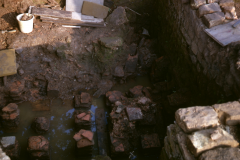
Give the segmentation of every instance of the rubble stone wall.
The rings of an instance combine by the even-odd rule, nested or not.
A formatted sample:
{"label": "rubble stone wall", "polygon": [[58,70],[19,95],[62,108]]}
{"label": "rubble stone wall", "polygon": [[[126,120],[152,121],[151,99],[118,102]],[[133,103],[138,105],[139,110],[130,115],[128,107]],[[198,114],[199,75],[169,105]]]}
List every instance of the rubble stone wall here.
{"label": "rubble stone wall", "polygon": [[[239,97],[240,93],[239,86],[240,88],[240,77],[237,62],[239,56],[238,52],[240,45],[236,42],[224,47],[221,46],[211,38],[204,32],[205,26],[197,15],[197,10],[191,9],[190,4],[183,0],[173,0],[161,1],[159,0],[158,7],[158,18],[160,22],[159,43],[160,48],[163,48],[166,56],[170,58],[173,69],[173,74],[177,79],[177,83],[182,87],[187,87],[192,89],[198,91],[197,96],[218,97],[223,94],[228,97],[232,96],[233,98]],[[162,50],[158,52],[163,52]]]}

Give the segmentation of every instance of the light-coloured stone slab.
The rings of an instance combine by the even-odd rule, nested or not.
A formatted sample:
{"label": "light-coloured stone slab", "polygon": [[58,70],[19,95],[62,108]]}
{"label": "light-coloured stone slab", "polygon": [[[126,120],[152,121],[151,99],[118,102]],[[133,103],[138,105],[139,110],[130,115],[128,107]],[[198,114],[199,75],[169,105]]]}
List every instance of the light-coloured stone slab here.
{"label": "light-coloured stone slab", "polygon": [[[229,147],[238,147],[239,143],[233,138],[234,137],[219,127],[218,128],[214,128],[198,131],[195,132],[190,135],[188,135],[189,144],[189,148],[192,153],[193,153],[195,157],[199,156],[202,152],[212,149],[216,147],[224,146]],[[217,136],[214,135],[218,134],[217,135]],[[221,135],[218,135],[219,134]]]}
{"label": "light-coloured stone slab", "polygon": [[238,148],[215,148],[217,149],[210,150],[203,153],[199,158],[199,160],[239,160],[240,158],[240,149]]}
{"label": "light-coloured stone slab", "polygon": [[219,120],[220,118],[221,123],[228,125],[235,125],[240,124],[240,103],[237,101],[233,101],[235,102],[231,102],[220,104],[216,104],[212,106],[218,114]]}
{"label": "light-coloured stone slab", "polygon": [[10,136],[6,137],[2,137],[1,142],[1,143],[3,147],[4,148],[11,147],[9,146],[14,146],[16,141],[16,137],[14,136]]}
{"label": "light-coloured stone slab", "polygon": [[66,0],[66,11],[72,11],[81,13],[83,2],[84,1],[92,2],[102,5],[104,4],[104,0]]}
{"label": "light-coloured stone slab", "polygon": [[189,133],[195,131],[212,127],[218,126],[219,124],[218,114],[216,113],[212,107],[208,106],[204,107],[198,106],[194,107],[184,108],[178,109],[175,113],[175,117],[177,124],[185,131],[183,132]]}
{"label": "light-coloured stone slab", "polygon": [[201,17],[206,14],[209,14],[217,12],[221,12],[222,11],[219,5],[217,4],[219,3],[212,3],[204,5],[203,5],[199,7],[198,12],[199,17]]}

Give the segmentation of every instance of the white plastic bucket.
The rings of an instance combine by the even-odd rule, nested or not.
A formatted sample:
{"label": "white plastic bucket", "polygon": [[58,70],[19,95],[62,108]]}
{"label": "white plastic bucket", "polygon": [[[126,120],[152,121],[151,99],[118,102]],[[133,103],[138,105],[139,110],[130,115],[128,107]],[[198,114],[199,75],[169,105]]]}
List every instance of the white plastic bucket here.
{"label": "white plastic bucket", "polygon": [[[33,28],[33,22],[34,16],[32,15],[33,16],[32,19],[26,21],[22,21],[20,20],[24,14],[21,14],[16,17],[21,31],[23,33],[28,33],[32,32]],[[31,15],[30,13],[29,15]]]}

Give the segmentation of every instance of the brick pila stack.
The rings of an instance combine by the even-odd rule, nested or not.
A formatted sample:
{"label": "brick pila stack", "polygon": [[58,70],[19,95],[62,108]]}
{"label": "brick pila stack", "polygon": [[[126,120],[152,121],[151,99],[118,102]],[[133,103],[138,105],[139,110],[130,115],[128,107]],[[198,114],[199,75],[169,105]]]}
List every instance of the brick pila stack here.
{"label": "brick pila stack", "polygon": [[76,142],[76,150],[77,156],[87,155],[91,155],[92,153],[92,149],[94,144],[94,140],[93,139],[94,133],[89,130],[86,130],[82,129],[77,133],[76,133],[73,137]]}
{"label": "brick pila stack", "polygon": [[75,111],[74,118],[75,116],[75,120],[76,128],[81,129],[91,129],[91,115],[90,111],[85,112],[83,111]]}
{"label": "brick pila stack", "polygon": [[76,95],[75,98],[75,108],[89,108],[91,107],[91,103],[92,99],[89,93],[82,92],[80,95]]}
{"label": "brick pila stack", "polygon": [[50,153],[49,142],[45,137],[41,136],[33,136],[28,139],[28,147],[27,149],[30,154],[31,159],[36,160],[49,160],[50,158]]}
{"label": "brick pila stack", "polygon": [[20,119],[19,116],[20,112],[18,108],[18,105],[14,103],[11,103],[6,106],[7,107],[2,108],[2,113],[1,118],[2,116],[2,123],[4,127],[9,129],[13,129],[17,127],[18,127],[19,123],[20,123]]}

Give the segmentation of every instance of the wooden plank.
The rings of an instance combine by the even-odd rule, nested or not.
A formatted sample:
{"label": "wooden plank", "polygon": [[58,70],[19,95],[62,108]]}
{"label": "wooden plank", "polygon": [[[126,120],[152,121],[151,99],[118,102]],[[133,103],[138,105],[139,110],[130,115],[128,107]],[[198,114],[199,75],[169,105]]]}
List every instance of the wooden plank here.
{"label": "wooden plank", "polygon": [[225,46],[233,42],[235,42],[240,41],[240,29],[238,28],[233,28],[233,24],[234,24],[239,20],[236,20],[225,24],[216,26],[210,29],[205,29],[204,31],[211,37],[221,45],[224,47]]}
{"label": "wooden plank", "polygon": [[59,18],[72,19],[72,12],[69,11],[55,10],[47,8],[41,8],[33,7],[32,10],[32,12],[30,12],[34,15],[41,16],[56,17]]}
{"label": "wooden plank", "polygon": [[66,11],[72,11],[81,13],[82,9],[83,1],[87,1],[96,3],[102,5],[104,4],[104,0],[66,0]]}
{"label": "wooden plank", "polygon": [[82,26],[93,27],[106,27],[106,24],[104,23],[97,23],[89,22],[85,22],[74,20],[69,20],[56,18],[42,17],[41,18],[42,22],[51,23],[56,23],[64,25]]}
{"label": "wooden plank", "polygon": [[81,20],[81,13],[67,11],[57,10],[46,8],[39,8],[33,7],[31,12],[33,15],[42,16],[53,17],[57,18],[68,19]]}
{"label": "wooden plank", "polygon": [[98,142],[99,151],[99,155],[109,155],[108,141],[109,137],[108,139],[108,134],[106,122],[107,120],[105,114],[105,110],[102,108],[97,108],[95,113],[96,119],[97,132]]}

